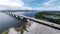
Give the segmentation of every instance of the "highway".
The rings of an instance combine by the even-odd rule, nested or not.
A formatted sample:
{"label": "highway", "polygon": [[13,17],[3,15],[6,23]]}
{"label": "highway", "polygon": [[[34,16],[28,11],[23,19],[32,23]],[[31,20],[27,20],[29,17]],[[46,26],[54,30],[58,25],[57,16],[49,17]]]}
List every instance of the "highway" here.
{"label": "highway", "polygon": [[37,19],[30,17],[22,15],[12,12],[9,12],[5,14],[12,15],[12,16],[20,19],[23,18],[27,18],[25,19],[30,20],[40,24],[45,25],[49,27],[50,27],[60,30],[60,25],[50,22],[45,21],[38,19]]}
{"label": "highway", "polygon": [[[3,31],[11,27],[13,27],[13,26],[22,26],[21,23],[24,23],[17,18],[20,18],[22,21],[25,17],[27,20],[30,20],[33,21],[33,24],[28,28],[29,32],[25,32],[24,34],[60,34],[60,25],[54,23],[48,22],[47,21],[43,21],[43,20],[35,19],[35,18],[31,18],[32,17],[24,16],[24,15],[22,15],[12,12],[11,13],[9,12],[8,13],[0,13],[0,24],[1,25],[0,28],[1,30],[0,31],[1,34]],[[17,32],[12,32],[12,31],[16,31],[12,28],[12,31],[10,30],[10,33],[9,34],[12,34],[12,33],[14,34],[15,33],[17,34]],[[2,19],[2,18],[4,18]],[[2,17],[3,16],[3,17]]]}

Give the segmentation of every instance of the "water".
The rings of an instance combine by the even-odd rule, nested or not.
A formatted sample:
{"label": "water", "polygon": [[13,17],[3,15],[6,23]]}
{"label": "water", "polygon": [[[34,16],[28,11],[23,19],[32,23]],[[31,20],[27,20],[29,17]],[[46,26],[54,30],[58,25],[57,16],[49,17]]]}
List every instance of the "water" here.
{"label": "water", "polygon": [[0,12],[0,33],[9,28],[15,26],[13,27],[22,26],[24,22],[25,25],[25,22],[17,19],[5,14]]}
{"label": "water", "polygon": [[[5,30],[9,28],[17,25],[18,26],[22,26],[22,23],[25,23],[22,21],[17,19],[5,14],[0,12],[0,30],[1,28],[0,33]],[[29,12],[31,11],[26,12],[22,11],[24,12],[13,12],[15,13],[27,16],[32,17],[36,14],[34,13],[38,13],[34,11]]]}
{"label": "water", "polygon": [[[29,32],[24,32],[24,34],[60,34],[60,31],[52,28],[50,27],[45,26],[37,23],[33,22],[33,24],[28,28]],[[0,33],[4,30],[9,28],[7,27],[11,28],[10,27],[18,25],[21,26],[23,24],[20,24],[25,22],[22,21],[17,19],[5,14],[1,13],[0,14]],[[34,17],[35,14],[39,12],[40,11],[32,11],[28,12],[13,12],[21,15],[29,16],[30,17]],[[17,32],[13,32],[10,34],[14,33],[15,34]],[[13,28],[12,30],[14,30]],[[9,25],[9,26],[8,27],[8,25]]]}
{"label": "water", "polygon": [[30,17],[34,17],[35,14],[39,12],[40,11],[26,11],[28,12],[24,11],[26,12],[22,11],[20,12],[12,12],[14,13],[27,16]]}

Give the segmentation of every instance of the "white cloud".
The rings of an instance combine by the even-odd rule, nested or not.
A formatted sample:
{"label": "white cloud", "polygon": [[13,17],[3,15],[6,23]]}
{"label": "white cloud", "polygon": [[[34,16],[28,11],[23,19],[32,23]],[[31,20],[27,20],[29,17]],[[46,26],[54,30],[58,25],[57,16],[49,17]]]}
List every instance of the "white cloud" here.
{"label": "white cloud", "polygon": [[33,10],[44,10],[42,11],[46,10],[48,11],[51,10],[56,11],[60,11],[60,6],[55,6],[53,7],[45,7],[37,8],[33,8]]}
{"label": "white cloud", "polygon": [[[60,6],[48,7],[46,7],[51,5],[51,3],[52,3],[56,1],[57,0],[50,0],[47,2],[43,3],[43,5],[47,6],[45,7],[39,7],[35,8],[26,6],[25,5],[21,0],[13,0],[15,1],[9,0],[0,0],[0,10],[12,9],[13,10],[60,10]],[[40,5],[39,3],[38,5]]]}
{"label": "white cloud", "polygon": [[10,0],[0,0],[0,10],[10,9],[15,10],[19,10],[19,9],[21,10],[32,9],[24,5],[24,3],[20,0],[14,0],[16,1]]}
{"label": "white cloud", "polygon": [[50,6],[54,4],[52,3],[58,0],[50,0],[48,1],[43,3],[44,6]]}
{"label": "white cloud", "polygon": [[[60,12],[60,5],[58,6],[59,5],[55,6],[54,3],[54,2],[58,0],[50,0],[48,1],[43,3],[42,5],[44,5],[44,7],[41,7],[33,8],[33,10],[56,10],[54,11],[59,10]],[[39,5],[39,4],[38,3],[38,5]]]}

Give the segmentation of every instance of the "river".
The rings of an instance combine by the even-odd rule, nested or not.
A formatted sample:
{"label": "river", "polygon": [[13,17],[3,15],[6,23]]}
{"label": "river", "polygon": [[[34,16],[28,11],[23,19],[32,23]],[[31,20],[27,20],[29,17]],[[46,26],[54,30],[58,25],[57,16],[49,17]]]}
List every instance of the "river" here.
{"label": "river", "polygon": [[25,22],[17,19],[5,14],[0,12],[0,33],[5,30],[11,27],[13,27],[22,26],[24,22],[25,25]]}
{"label": "river", "polygon": [[[53,28],[45,26],[34,22],[33,23],[29,28],[27,28],[29,32],[27,32],[25,31],[24,34],[60,34],[60,30],[54,29]],[[4,30],[5,28],[8,27],[8,25],[11,27],[12,24],[14,26],[17,25],[17,24],[20,25],[20,23],[23,23],[21,20],[19,20],[3,13],[0,13],[0,29],[3,29]],[[14,12],[14,13],[21,14],[21,15],[29,16],[29,17],[33,17],[38,12],[35,12],[33,11],[33,12]],[[12,28],[10,29],[9,34],[18,34],[19,33],[14,30],[14,28]],[[0,30],[1,33],[2,31]],[[6,24],[6,23],[8,23]],[[7,25],[7,24],[9,24]],[[7,29],[8,29],[8,28]]]}

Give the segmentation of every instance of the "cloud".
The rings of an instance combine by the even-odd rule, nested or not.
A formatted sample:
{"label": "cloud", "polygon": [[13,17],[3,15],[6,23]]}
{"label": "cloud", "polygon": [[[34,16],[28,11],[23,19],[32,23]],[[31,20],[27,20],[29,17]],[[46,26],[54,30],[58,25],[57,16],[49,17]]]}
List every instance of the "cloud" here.
{"label": "cloud", "polygon": [[49,10],[52,11],[60,11],[60,6],[56,6],[54,7],[45,7],[37,8],[33,8],[33,10],[38,10],[49,11]]}
{"label": "cloud", "polygon": [[[56,2],[58,4],[59,3],[58,0],[50,0],[46,2],[45,1],[42,5],[41,3],[42,7],[33,8],[33,10],[49,10],[58,11],[56,10],[60,11],[60,3],[59,5],[55,5]],[[39,5],[39,4],[38,3],[38,5]]]}
{"label": "cloud", "polygon": [[50,6],[55,5],[53,3],[58,0],[50,0],[48,1],[43,3],[44,6]]}
{"label": "cloud", "polygon": [[5,10],[9,9],[14,10],[23,10],[32,9],[24,5],[24,3],[20,0],[13,1],[15,0],[11,1],[13,0],[0,0],[0,10]]}
{"label": "cloud", "polygon": [[[60,5],[58,6],[59,5],[55,6],[54,3],[55,2],[58,0],[50,0],[46,2],[45,2],[42,4],[36,4],[40,6],[41,5],[43,5],[43,7],[38,7],[34,8],[36,7],[32,8],[34,7],[29,7],[25,5],[25,3],[20,0],[0,0],[0,10],[8,10],[6,9],[14,10],[60,10]],[[31,1],[33,0],[29,0]],[[53,8],[52,6],[53,4]]]}

